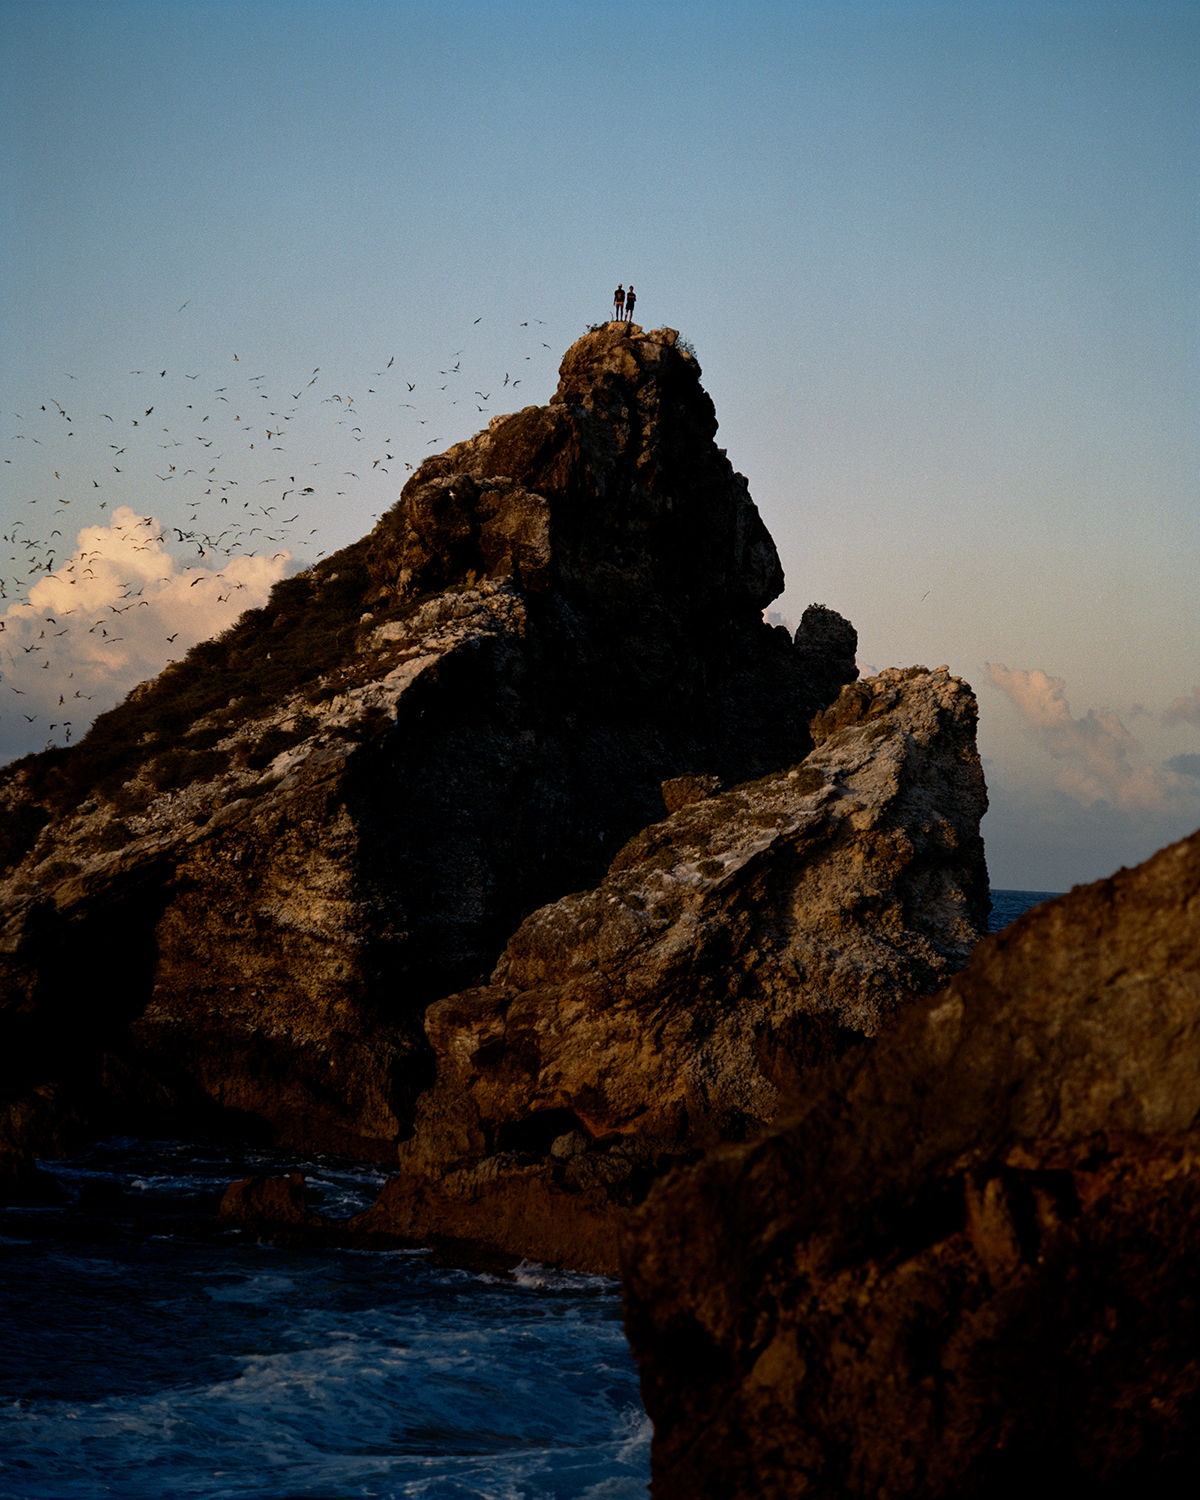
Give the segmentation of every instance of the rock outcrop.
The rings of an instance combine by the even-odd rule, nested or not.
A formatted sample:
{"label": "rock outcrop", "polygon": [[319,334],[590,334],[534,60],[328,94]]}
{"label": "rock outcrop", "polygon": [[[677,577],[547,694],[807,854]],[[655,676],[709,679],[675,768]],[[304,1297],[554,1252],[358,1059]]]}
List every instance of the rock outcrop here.
{"label": "rock outcrop", "polygon": [[256,1175],[231,1183],[222,1196],[217,1216],[224,1223],[246,1225],[252,1228],[265,1224],[273,1229],[281,1225],[295,1225],[307,1229],[320,1229],[330,1222],[314,1212],[308,1205],[306,1180],[301,1173],[295,1172],[282,1177]]}
{"label": "rock outcrop", "polygon": [[668,781],[664,792],[677,811],[636,835],[617,855],[599,888],[563,898],[530,916],[510,940],[490,983],[438,1000],[426,1013],[426,1030],[437,1061],[437,1080],[418,1102],[416,1135],[400,1148],[401,1169],[363,1222],[400,1235],[488,1239],[516,1254],[596,1270],[616,1270],[619,1223],[658,1173],[721,1142],[743,1140],[769,1123],[809,1070],[871,1036],[916,994],[933,991],[965,963],[985,928],[989,903],[979,823],[987,801],[975,741],[976,704],[969,687],[946,672],[912,668],[850,685],[812,725],[819,745],[802,763],[720,793],[705,777]]}
{"label": "rock outcrop", "polygon": [[694,362],[668,329],[648,334],[633,325],[591,333],[568,350],[552,402],[492,420],[487,430],[423,464],[369,537],[276,587],[268,604],[103,715],[80,746],[22,760],[0,777],[0,1102],[10,1149],[47,1151],[79,1130],[235,1123],[308,1148],[384,1158],[412,1128],[415,1099],[434,1074],[421,1016],[429,1002],[487,977],[508,937],[533,909],[602,878],[615,850],[660,815],[663,779],[707,774],[730,785],[797,762],[813,747],[807,723],[854,674],[851,627],[833,620],[837,649],[827,657],[763,623],[761,609],[783,586],[777,554],[740,476],[713,442],[717,419]]}
{"label": "rock outcrop", "polygon": [[783,1500],[794,1496],[995,1497],[1020,1485],[1111,1497],[1191,1491],[1200,1430],[1200,1363],[1197,1359],[1196,1268],[1200,1239],[1200,833],[1136,868],[1043,905],[980,945],[966,970],[865,1048],[841,1061],[793,1112],[754,1142],[724,1146],[657,1187],[634,1216],[623,1246],[628,1325],[655,1431],[652,1490],[658,1500]]}

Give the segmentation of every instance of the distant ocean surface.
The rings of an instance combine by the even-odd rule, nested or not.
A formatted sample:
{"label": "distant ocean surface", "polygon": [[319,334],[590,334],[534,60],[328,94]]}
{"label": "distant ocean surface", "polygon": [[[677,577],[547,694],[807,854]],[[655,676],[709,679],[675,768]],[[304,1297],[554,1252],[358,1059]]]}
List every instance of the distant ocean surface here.
{"label": "distant ocean surface", "polygon": [[[651,1434],[621,1322],[620,1287],[615,1280],[522,1266],[511,1279],[435,1266],[424,1252],[287,1251],[248,1242],[237,1233],[197,1239],[186,1232],[188,1216],[210,1216],[225,1185],[252,1172],[305,1171],[315,1207],[345,1216],[372,1202],[385,1176],[381,1169],[196,1142],[114,1140],[69,1161],[43,1163],[63,1188],[64,1201],[53,1206],[0,1210],[0,1500],[174,1500],[178,1498],[291,1500],[469,1500],[645,1500]],[[992,932],[1056,893],[993,890]]]}
{"label": "distant ocean surface", "polygon": [[1031,907],[1056,898],[1061,892],[1054,892],[994,889],[990,890],[992,909],[989,920],[989,932],[994,933],[1004,928]]}

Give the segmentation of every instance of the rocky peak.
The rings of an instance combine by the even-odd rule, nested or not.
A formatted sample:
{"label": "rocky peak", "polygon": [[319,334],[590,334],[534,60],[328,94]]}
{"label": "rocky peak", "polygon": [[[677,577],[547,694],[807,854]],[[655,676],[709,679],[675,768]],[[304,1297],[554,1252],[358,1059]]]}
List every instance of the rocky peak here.
{"label": "rocky peak", "polygon": [[774,545],[749,495],[747,483],[713,442],[718,422],[695,359],[679,347],[673,329],[644,333],[635,325],[609,325],[578,340],[563,358],[558,389],[548,405],[493,418],[486,430],[424,463],[406,484],[400,503],[375,532],[370,567],[381,591],[426,591],[477,578],[511,576],[536,595],[553,589],[573,604],[649,631],[710,630],[730,617],[750,618],[783,589],[783,575]]}
{"label": "rocky peak", "polygon": [[[421,1016],[428,1002],[487,977],[509,936],[532,910],[601,879],[615,849],[662,814],[661,782],[688,775],[732,785],[797,762],[813,747],[807,722],[855,672],[852,660],[800,653],[760,612],[783,584],[777,554],[741,477],[713,441],[717,421],[694,360],[671,333],[621,325],[585,335],[567,352],[553,401],[493,419],[486,430],[423,464],[370,536],[276,587],[269,602],[102,717],[79,746],[28,758],[1,778],[0,960],[8,1005],[0,1017],[9,1069],[3,1091],[15,1142],[43,1149],[65,1126],[135,1125],[153,1100],[159,1121],[232,1119],[304,1146],[381,1156],[411,1129],[415,1099],[434,1067]],[[126,975],[120,999],[80,1010],[98,964]]]}

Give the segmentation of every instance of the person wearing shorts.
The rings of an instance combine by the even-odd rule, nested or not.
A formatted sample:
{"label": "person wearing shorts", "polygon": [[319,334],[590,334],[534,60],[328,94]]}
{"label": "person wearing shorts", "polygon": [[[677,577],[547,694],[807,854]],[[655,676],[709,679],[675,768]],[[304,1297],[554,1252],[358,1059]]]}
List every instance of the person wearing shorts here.
{"label": "person wearing shorts", "polygon": [[614,294],[614,319],[619,322],[622,318],[625,301],[625,293],[622,285],[619,285]]}
{"label": "person wearing shorts", "polygon": [[631,284],[625,299],[626,321],[631,324],[633,320],[633,315],[636,298],[633,286]]}

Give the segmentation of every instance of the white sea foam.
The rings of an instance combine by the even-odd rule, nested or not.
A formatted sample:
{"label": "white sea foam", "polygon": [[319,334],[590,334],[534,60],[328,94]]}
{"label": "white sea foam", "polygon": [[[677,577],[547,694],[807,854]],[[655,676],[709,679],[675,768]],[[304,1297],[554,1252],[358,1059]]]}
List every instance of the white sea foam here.
{"label": "white sea foam", "polygon": [[536,1289],[556,1289],[576,1291],[598,1290],[619,1293],[618,1279],[601,1275],[558,1270],[527,1260],[522,1260],[512,1273],[512,1278],[518,1285]]}
{"label": "white sea foam", "polygon": [[[144,1216],[160,1200],[168,1217],[198,1184],[245,1174],[247,1160],[213,1162],[178,1142],[158,1157],[149,1146],[108,1143],[109,1160],[62,1164],[62,1180],[81,1184],[81,1197],[58,1213],[74,1220],[69,1235],[55,1239],[42,1210],[10,1210],[0,1257],[12,1291],[0,1353],[0,1500],[81,1500],[117,1495],[129,1500],[196,1495],[216,1500],[287,1495],[421,1497],[425,1500],[643,1500],[648,1474],[649,1430],[619,1318],[619,1286],[610,1278],[574,1275],[525,1262],[510,1278],[489,1278],[432,1264],[423,1251],[295,1253],[232,1239],[192,1242],[145,1231]],[[346,1189],[373,1193],[377,1172],[346,1172]],[[91,1243],[84,1232],[92,1199],[104,1216]],[[122,1196],[125,1191],[140,1229],[122,1229]],[[320,1175],[338,1187],[341,1165]],[[259,1170],[291,1169],[265,1160]],[[20,1233],[37,1222],[38,1238]]]}

